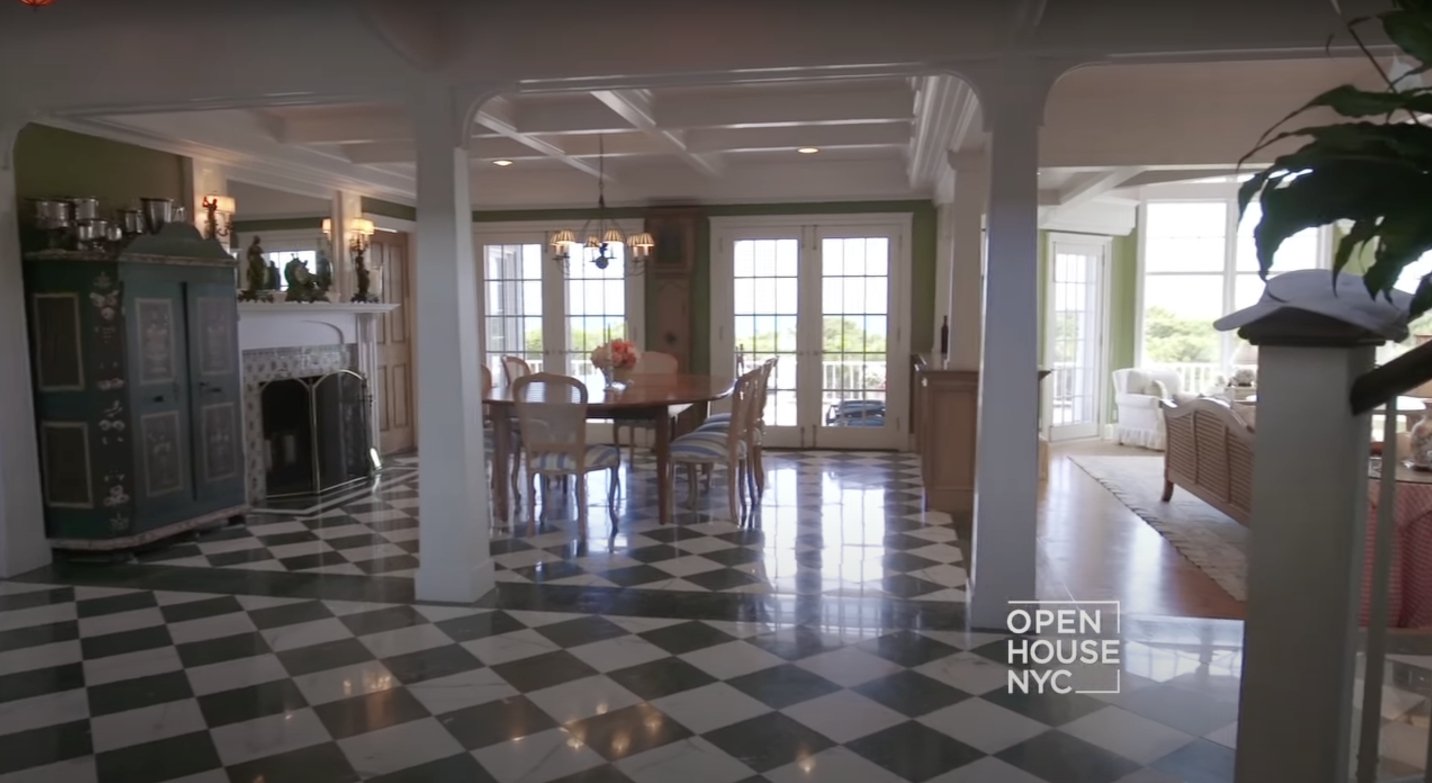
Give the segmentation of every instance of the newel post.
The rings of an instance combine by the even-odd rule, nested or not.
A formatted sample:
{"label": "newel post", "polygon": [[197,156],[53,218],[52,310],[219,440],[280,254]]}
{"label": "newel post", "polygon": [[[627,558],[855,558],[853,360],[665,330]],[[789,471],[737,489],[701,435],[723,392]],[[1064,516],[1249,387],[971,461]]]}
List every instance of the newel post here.
{"label": "newel post", "polygon": [[1339,783],[1348,780],[1352,706],[1366,518],[1370,427],[1369,414],[1353,415],[1348,396],[1354,381],[1373,367],[1375,347],[1397,332],[1406,333],[1406,310],[1368,296],[1360,278],[1342,275],[1335,292],[1326,271],[1313,270],[1273,277],[1262,302],[1218,321],[1219,329],[1239,328],[1239,334],[1258,347],[1257,429],[1247,583],[1248,587],[1235,780],[1244,783],[1284,780],[1305,783]]}

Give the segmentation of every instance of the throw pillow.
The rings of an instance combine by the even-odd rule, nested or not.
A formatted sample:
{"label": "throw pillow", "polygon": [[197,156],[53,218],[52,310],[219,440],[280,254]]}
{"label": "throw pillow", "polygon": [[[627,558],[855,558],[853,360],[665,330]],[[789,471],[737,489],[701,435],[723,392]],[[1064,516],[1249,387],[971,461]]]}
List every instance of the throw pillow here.
{"label": "throw pillow", "polygon": [[1161,400],[1171,398],[1166,385],[1161,381],[1156,379],[1151,381],[1145,393],[1156,397]]}

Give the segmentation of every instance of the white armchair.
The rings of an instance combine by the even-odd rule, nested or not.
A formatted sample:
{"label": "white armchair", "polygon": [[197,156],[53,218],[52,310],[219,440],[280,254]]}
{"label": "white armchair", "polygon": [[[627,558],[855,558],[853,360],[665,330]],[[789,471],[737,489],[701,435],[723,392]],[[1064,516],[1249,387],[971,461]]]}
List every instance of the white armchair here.
{"label": "white armchair", "polygon": [[1165,440],[1165,426],[1160,404],[1161,398],[1181,403],[1198,395],[1183,393],[1179,376],[1173,371],[1126,368],[1114,371],[1113,376],[1117,414],[1116,439],[1118,443],[1163,451]]}

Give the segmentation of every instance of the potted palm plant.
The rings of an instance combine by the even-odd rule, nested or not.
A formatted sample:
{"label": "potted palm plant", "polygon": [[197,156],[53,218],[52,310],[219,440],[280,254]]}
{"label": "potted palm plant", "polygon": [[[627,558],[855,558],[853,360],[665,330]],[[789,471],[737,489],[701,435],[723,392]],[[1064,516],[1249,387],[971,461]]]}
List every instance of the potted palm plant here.
{"label": "potted palm plant", "polygon": [[[1361,251],[1371,249],[1371,264],[1362,273],[1370,295],[1389,295],[1404,268],[1432,248],[1432,88],[1422,86],[1418,77],[1432,69],[1432,0],[1392,0],[1390,11],[1346,21],[1347,30],[1379,75],[1384,88],[1372,91],[1345,84],[1322,93],[1272,127],[1244,159],[1244,163],[1274,144],[1290,138],[1304,141],[1300,148],[1278,156],[1240,188],[1240,215],[1256,197],[1263,211],[1254,232],[1260,274],[1266,278],[1280,243],[1303,229],[1339,223],[1349,227],[1336,246],[1333,262],[1334,279]],[[1362,29],[1376,23],[1412,66],[1394,77],[1365,45]],[[1329,109],[1345,121],[1286,130],[1291,121],[1316,108]],[[1432,307],[1432,274],[1422,278],[1413,296],[1410,316],[1414,318]]]}

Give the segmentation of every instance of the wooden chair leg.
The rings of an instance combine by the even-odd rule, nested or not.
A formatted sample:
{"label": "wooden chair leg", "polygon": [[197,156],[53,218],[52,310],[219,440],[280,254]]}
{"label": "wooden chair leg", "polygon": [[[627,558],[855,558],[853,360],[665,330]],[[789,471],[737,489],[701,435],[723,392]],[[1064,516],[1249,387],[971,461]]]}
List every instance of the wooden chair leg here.
{"label": "wooden chair leg", "polygon": [[587,527],[587,483],[586,474],[573,477],[576,484],[576,488],[578,508],[578,526],[580,531],[585,534]]}
{"label": "wooden chair leg", "polygon": [[686,470],[687,470],[688,496],[688,508],[694,511],[697,507],[697,491],[696,468],[695,464],[688,464]]}
{"label": "wooden chair leg", "polygon": [[610,510],[615,514],[616,499],[620,485],[620,466],[615,466],[610,469],[611,474],[609,483],[608,500],[608,505]]}
{"label": "wooden chair leg", "polygon": [[712,474],[714,470],[714,463],[707,463],[702,466],[702,474],[704,485],[704,490],[708,492],[710,491]]}
{"label": "wooden chair leg", "polygon": [[1164,487],[1161,498],[1161,502],[1169,502],[1172,497],[1175,485],[1172,481],[1165,480]]}
{"label": "wooden chair leg", "polygon": [[732,461],[727,463],[728,491],[728,504],[731,521],[740,524],[740,507],[738,503],[738,495],[745,495],[740,486],[743,479],[738,461]]}
{"label": "wooden chair leg", "polygon": [[761,446],[758,441],[751,450],[755,481],[756,493],[758,497],[763,496],[765,484],[765,474],[763,462],[763,451]]}

